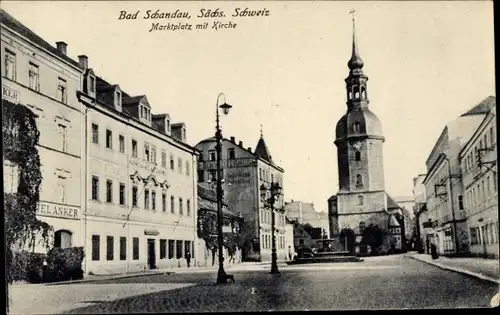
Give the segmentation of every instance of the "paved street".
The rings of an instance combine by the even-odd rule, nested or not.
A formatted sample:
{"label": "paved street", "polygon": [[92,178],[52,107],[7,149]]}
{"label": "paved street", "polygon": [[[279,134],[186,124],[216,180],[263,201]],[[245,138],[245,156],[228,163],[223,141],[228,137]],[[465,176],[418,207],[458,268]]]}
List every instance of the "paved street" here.
{"label": "paved street", "polygon": [[268,273],[268,266],[254,266],[251,271],[235,270],[236,283],[220,286],[214,284],[215,274],[201,272],[189,274],[156,275],[76,284],[19,286],[12,289],[12,312],[26,314],[43,313],[111,313],[148,312],[186,312],[294,310],[419,308],[484,307],[489,307],[490,300],[498,291],[498,285],[435,267],[401,255],[369,258],[360,263],[323,264],[281,267],[281,276],[275,277]]}

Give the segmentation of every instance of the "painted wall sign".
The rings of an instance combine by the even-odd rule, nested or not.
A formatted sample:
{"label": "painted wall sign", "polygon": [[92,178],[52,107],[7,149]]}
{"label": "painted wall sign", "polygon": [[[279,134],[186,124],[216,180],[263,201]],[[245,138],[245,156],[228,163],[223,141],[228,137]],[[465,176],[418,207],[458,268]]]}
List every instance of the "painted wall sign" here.
{"label": "painted wall sign", "polygon": [[71,206],[52,203],[46,202],[39,202],[37,206],[37,214],[43,216],[47,216],[61,218],[70,219],[74,219],[79,220],[79,208],[77,207]]}
{"label": "painted wall sign", "polygon": [[2,97],[7,100],[16,104],[19,103],[19,92],[11,88],[4,85],[2,87]]}
{"label": "painted wall sign", "polygon": [[[256,166],[256,160],[253,158],[241,158],[239,159],[229,159],[221,160],[221,167],[225,169],[230,168],[240,168],[245,167]],[[216,161],[199,161],[198,164],[198,168],[201,170],[215,170],[216,168]]]}
{"label": "painted wall sign", "polygon": [[[129,161],[129,165],[133,167],[142,169],[147,171],[150,172],[152,171],[154,167],[154,163],[152,163],[144,161],[137,159],[130,159]],[[161,169],[159,165],[157,165],[154,174],[158,175],[159,174],[166,176],[167,174],[166,170]]]}

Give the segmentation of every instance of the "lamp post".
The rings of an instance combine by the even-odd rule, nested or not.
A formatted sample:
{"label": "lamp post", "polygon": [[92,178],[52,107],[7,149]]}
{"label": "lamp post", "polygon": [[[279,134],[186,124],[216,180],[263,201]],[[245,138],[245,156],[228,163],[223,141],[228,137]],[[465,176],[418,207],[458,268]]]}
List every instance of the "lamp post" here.
{"label": "lamp post", "polygon": [[[261,185],[260,190],[261,198],[263,202],[265,207],[269,207],[271,210],[271,226],[272,232],[271,236],[272,240],[272,252],[271,257],[272,261],[271,268],[271,274],[278,274],[280,273],[278,269],[277,262],[276,244],[275,231],[275,221],[274,204],[278,199],[281,194],[282,189],[278,182],[271,182],[271,186],[269,190],[264,184]],[[269,198],[267,198],[267,191],[271,192]]]}
{"label": "lamp post", "polygon": [[[219,257],[219,268],[217,278],[217,282],[218,284],[227,282],[226,275],[223,264],[223,235],[222,224],[223,226],[222,211],[223,192],[222,187],[222,171],[221,166],[222,144],[221,146],[222,135],[219,123],[219,108],[222,109],[224,114],[227,115],[229,111],[232,106],[225,102],[225,96],[222,92],[217,96],[216,109],[216,158],[217,184],[216,188],[217,204],[218,237]],[[223,104],[219,105],[220,96],[224,96],[224,100]]]}

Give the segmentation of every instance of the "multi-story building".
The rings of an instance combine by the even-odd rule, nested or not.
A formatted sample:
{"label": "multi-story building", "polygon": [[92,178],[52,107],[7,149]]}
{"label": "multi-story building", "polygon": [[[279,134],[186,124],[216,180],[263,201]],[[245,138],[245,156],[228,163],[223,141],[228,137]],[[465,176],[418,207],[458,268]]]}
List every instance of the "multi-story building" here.
{"label": "multi-story building", "polygon": [[285,209],[286,217],[292,220],[294,220],[302,224],[308,223],[313,227],[321,228],[323,233],[330,236],[327,213],[321,212],[317,212],[314,207],[314,203],[308,203],[300,201],[292,200],[289,202],[285,202]]}
{"label": "multi-story building", "polygon": [[[82,246],[83,240],[81,221],[82,189],[81,185],[82,171],[82,154],[81,139],[82,107],[76,97],[76,92],[80,89],[82,72],[77,63],[67,56],[67,44],[59,41],[55,47],[45,41],[27,27],[3,10],[1,10],[0,18],[1,22],[2,101],[28,107],[36,116],[36,122],[40,135],[38,146],[43,180],[40,186],[40,197],[36,216],[53,227],[53,246],[60,247]],[[8,162],[5,166],[5,173],[17,173],[16,167],[11,168]],[[33,250],[44,253],[47,249],[39,243]]]}
{"label": "multi-story building", "polygon": [[413,190],[412,188],[414,202],[413,211],[415,218],[415,222],[416,236],[418,240],[422,241],[421,236],[425,234],[423,231],[424,228],[422,222],[426,222],[428,221],[424,212],[426,208],[426,196],[425,185],[423,185],[423,181],[427,174],[420,174],[413,178]]}
{"label": "multi-story building", "polygon": [[89,65],[88,56],[80,55],[79,63],[84,72],[82,92],[77,95],[86,109],[84,119],[86,128],[83,142],[87,158],[85,184],[85,206],[87,210],[84,216],[86,255],[85,261],[86,273],[111,273],[146,269],[179,267],[186,264],[185,258],[189,252],[192,259],[196,260],[196,222],[197,206],[196,161],[197,151],[186,143],[186,126],[182,124],[171,124],[169,114],[154,115],[145,95],[132,96],[123,91],[118,84],[112,84],[97,76]]}
{"label": "multi-story building", "polygon": [[460,254],[468,252],[468,230],[465,222],[466,214],[463,201],[464,191],[462,180],[461,165],[459,159],[459,153],[483,120],[490,107],[490,101],[489,97],[453,121],[447,124],[434,146],[426,162],[427,174],[423,182],[426,188],[427,206],[426,221],[420,220],[425,223],[425,242],[434,243],[437,247],[439,253],[445,255]]}
{"label": "multi-story building", "polygon": [[414,230],[414,213],[413,215],[414,200],[412,196],[398,196],[393,198],[396,203],[400,208],[401,216],[403,220],[404,239],[407,242],[411,240],[413,236]]}
{"label": "multi-story building", "polygon": [[[254,151],[249,147],[245,149],[242,142],[236,143],[235,138],[222,139],[222,147],[221,166],[223,170],[224,188],[224,200],[233,211],[242,214],[244,221],[243,235],[244,239],[243,252],[243,260],[270,261],[272,248],[271,229],[272,214],[270,208],[265,206],[261,198],[260,189],[262,185],[269,189],[272,182],[277,183],[283,188],[283,176],[284,170],[273,161],[262,134]],[[195,147],[201,152],[198,164],[198,182],[212,182],[216,180],[216,138],[212,137],[201,141]],[[274,204],[276,246],[278,259],[286,259],[287,255],[286,224],[284,209],[283,195]]]}
{"label": "multi-story building", "polygon": [[494,97],[490,97],[488,101],[491,105],[490,109],[488,113],[481,122],[469,141],[465,145],[459,155],[464,191],[462,201],[466,216],[466,220],[469,236],[469,249],[472,254],[490,257],[498,257],[499,252],[498,201],[497,174],[496,109],[495,105],[496,101]]}

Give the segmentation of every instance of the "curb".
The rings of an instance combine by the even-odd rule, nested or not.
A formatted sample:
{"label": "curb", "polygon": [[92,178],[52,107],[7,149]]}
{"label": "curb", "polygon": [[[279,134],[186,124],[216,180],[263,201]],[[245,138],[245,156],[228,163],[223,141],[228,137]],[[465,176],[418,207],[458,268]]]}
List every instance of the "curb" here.
{"label": "curb", "polygon": [[498,284],[500,284],[500,280],[492,278],[488,276],[483,275],[479,273],[469,271],[465,269],[456,267],[447,266],[447,265],[435,262],[427,261],[410,255],[406,256],[409,257],[415,260],[429,264],[440,268],[446,270],[452,271],[454,272],[463,274],[483,280],[489,281]]}

